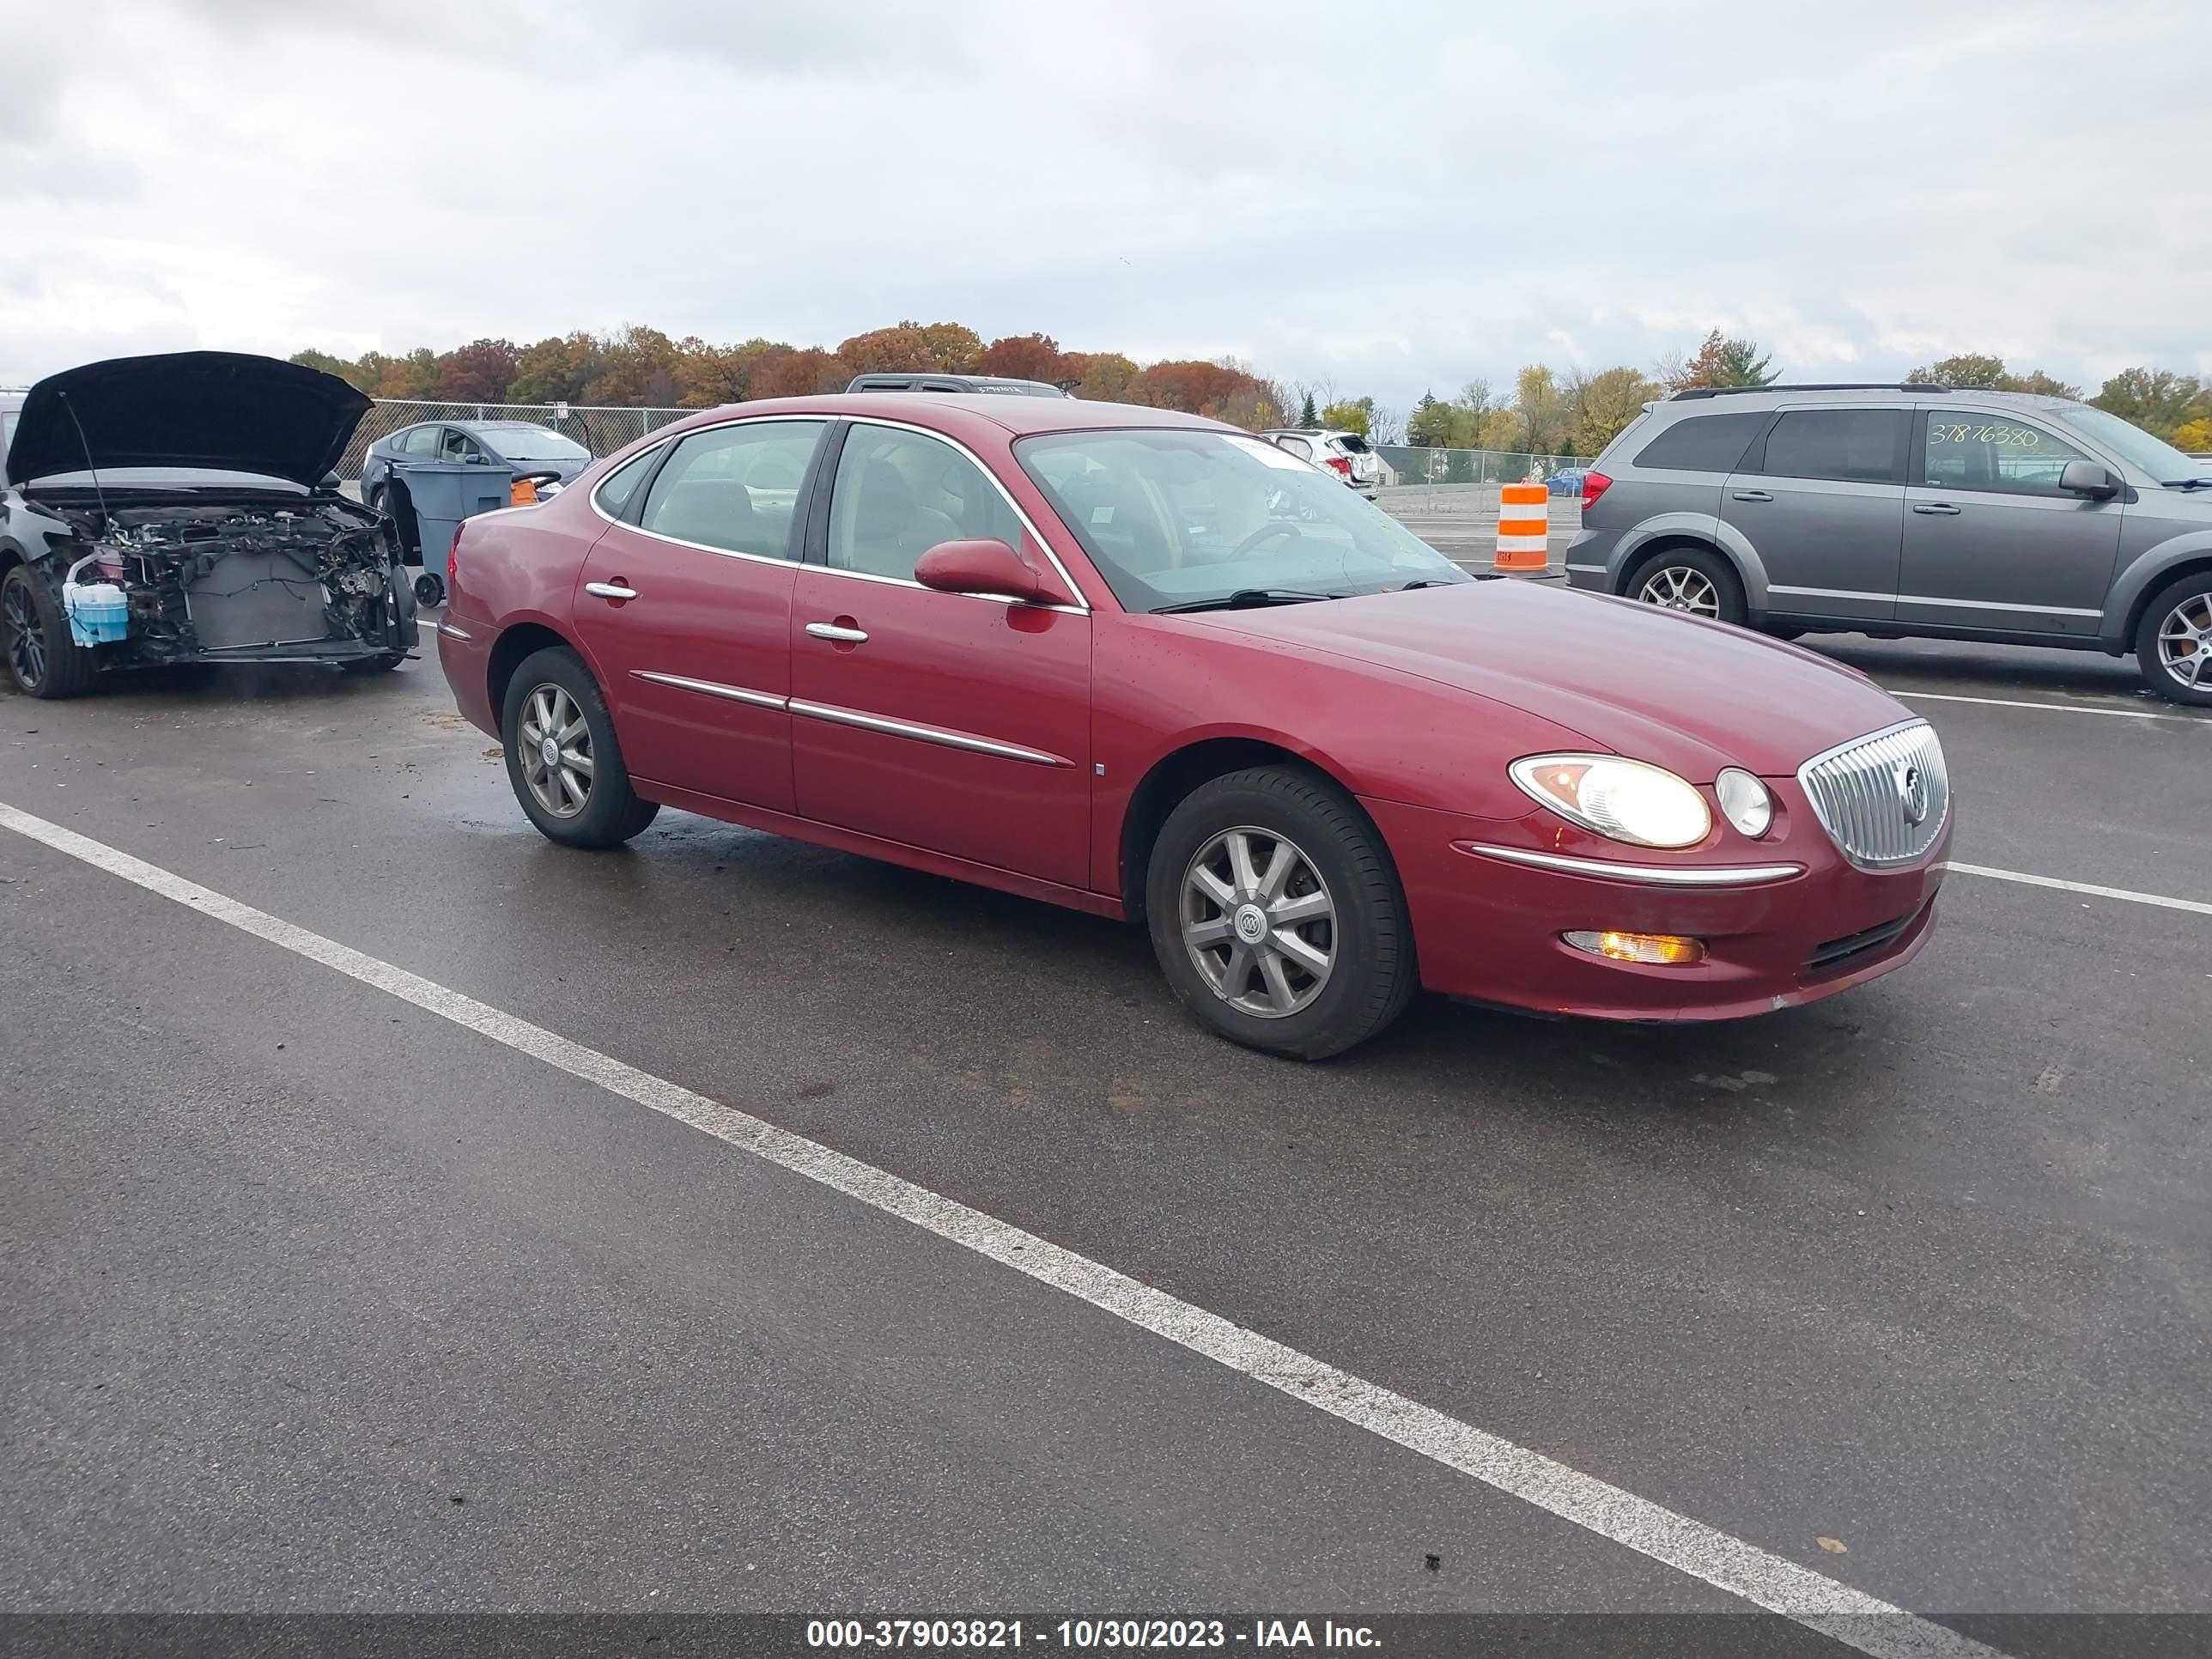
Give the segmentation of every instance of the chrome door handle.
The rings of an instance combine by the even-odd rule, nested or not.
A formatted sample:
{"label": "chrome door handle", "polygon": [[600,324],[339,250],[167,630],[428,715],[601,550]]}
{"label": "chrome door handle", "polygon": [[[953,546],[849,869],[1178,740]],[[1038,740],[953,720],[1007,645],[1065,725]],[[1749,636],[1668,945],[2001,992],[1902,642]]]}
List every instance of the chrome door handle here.
{"label": "chrome door handle", "polygon": [[1917,503],[1911,509],[1916,514],[1930,515],[1955,516],[1960,514],[1962,509],[1957,506],[1947,503]]}
{"label": "chrome door handle", "polygon": [[1774,499],[1770,493],[1761,490],[1732,492],[1732,499],[1741,501],[1753,502],[1770,502]]}
{"label": "chrome door handle", "polygon": [[636,599],[639,595],[637,591],[623,584],[594,580],[585,583],[585,591],[587,594],[612,600],[626,600]]}
{"label": "chrome door handle", "polygon": [[814,622],[805,624],[805,630],[810,636],[836,642],[857,644],[866,642],[869,636],[864,630],[823,622]]}

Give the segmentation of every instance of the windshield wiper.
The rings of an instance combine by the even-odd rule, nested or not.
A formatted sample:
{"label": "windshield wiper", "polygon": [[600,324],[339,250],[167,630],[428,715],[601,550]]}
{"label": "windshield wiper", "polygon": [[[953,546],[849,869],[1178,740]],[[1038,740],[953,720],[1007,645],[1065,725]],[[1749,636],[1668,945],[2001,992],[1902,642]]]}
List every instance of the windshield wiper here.
{"label": "windshield wiper", "polygon": [[1453,580],[1425,579],[1421,579],[1402,584],[1396,591],[1402,592],[1448,586],[1464,585],[1464,579]]}
{"label": "windshield wiper", "polygon": [[1152,614],[1173,614],[1251,608],[1333,599],[1350,597],[1345,594],[1274,587],[1238,589],[1224,596],[1175,604],[1154,608]]}
{"label": "windshield wiper", "polygon": [[2188,490],[2204,489],[2212,489],[2212,477],[2200,476],[2185,479],[2162,481],[2162,487]]}

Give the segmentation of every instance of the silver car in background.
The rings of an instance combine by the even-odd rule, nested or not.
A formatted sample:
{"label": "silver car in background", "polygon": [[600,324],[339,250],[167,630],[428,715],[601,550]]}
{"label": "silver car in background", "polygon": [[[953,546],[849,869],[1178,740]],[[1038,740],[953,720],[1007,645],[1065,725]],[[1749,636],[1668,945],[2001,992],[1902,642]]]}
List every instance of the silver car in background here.
{"label": "silver car in background", "polygon": [[1287,452],[1338,475],[1346,484],[1368,499],[1374,499],[1382,479],[1382,464],[1364,439],[1354,432],[1317,428],[1286,428],[1265,431],[1259,434]]}
{"label": "silver car in background", "polygon": [[1581,528],[1565,554],[1571,584],[1787,635],[1846,630],[1887,639],[1914,635],[2135,653],[2152,689],[2174,700],[2212,707],[2212,465],[2192,459],[2120,418],[2081,403],[2041,396],[1909,385],[1787,386],[1681,392],[1650,406],[1606,448],[1584,479]]}

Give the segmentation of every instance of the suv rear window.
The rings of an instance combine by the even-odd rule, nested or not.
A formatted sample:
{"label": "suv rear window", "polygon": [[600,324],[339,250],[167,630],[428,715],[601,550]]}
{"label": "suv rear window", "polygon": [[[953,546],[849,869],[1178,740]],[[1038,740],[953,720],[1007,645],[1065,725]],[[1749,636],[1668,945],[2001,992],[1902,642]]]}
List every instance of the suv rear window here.
{"label": "suv rear window", "polygon": [[1340,436],[1337,441],[1339,447],[1349,453],[1358,454],[1369,453],[1370,447],[1364,439],[1355,434],[1346,434]]}
{"label": "suv rear window", "polygon": [[1733,471],[1768,417],[1763,413],[1734,413],[1687,417],[1668,426],[1637,456],[1634,465],[1641,469],[1671,470],[1724,473]]}

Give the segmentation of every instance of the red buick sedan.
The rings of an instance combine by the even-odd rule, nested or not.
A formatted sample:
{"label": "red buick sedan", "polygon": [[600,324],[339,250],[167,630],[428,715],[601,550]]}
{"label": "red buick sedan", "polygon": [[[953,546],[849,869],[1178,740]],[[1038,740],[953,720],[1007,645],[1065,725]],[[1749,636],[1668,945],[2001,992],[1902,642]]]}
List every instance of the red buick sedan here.
{"label": "red buick sedan", "polygon": [[1387,1026],[1417,988],[1549,1012],[1643,1020],[1745,1016],[1828,995],[1903,964],[1928,937],[1949,823],[1948,777],[1935,732],[1862,675],[1790,646],[1629,602],[1467,575],[1331,477],[1237,429],[1167,411],[1061,399],[875,394],[756,403],[705,412],[616,455],[549,503],[470,519],[454,544],[440,654],[461,712],[501,740],[516,798],[545,836],[581,848],[626,842],[668,805],[1148,926],[1164,975],[1195,1017],[1237,1042],[1310,1059],[1343,1051]]}

